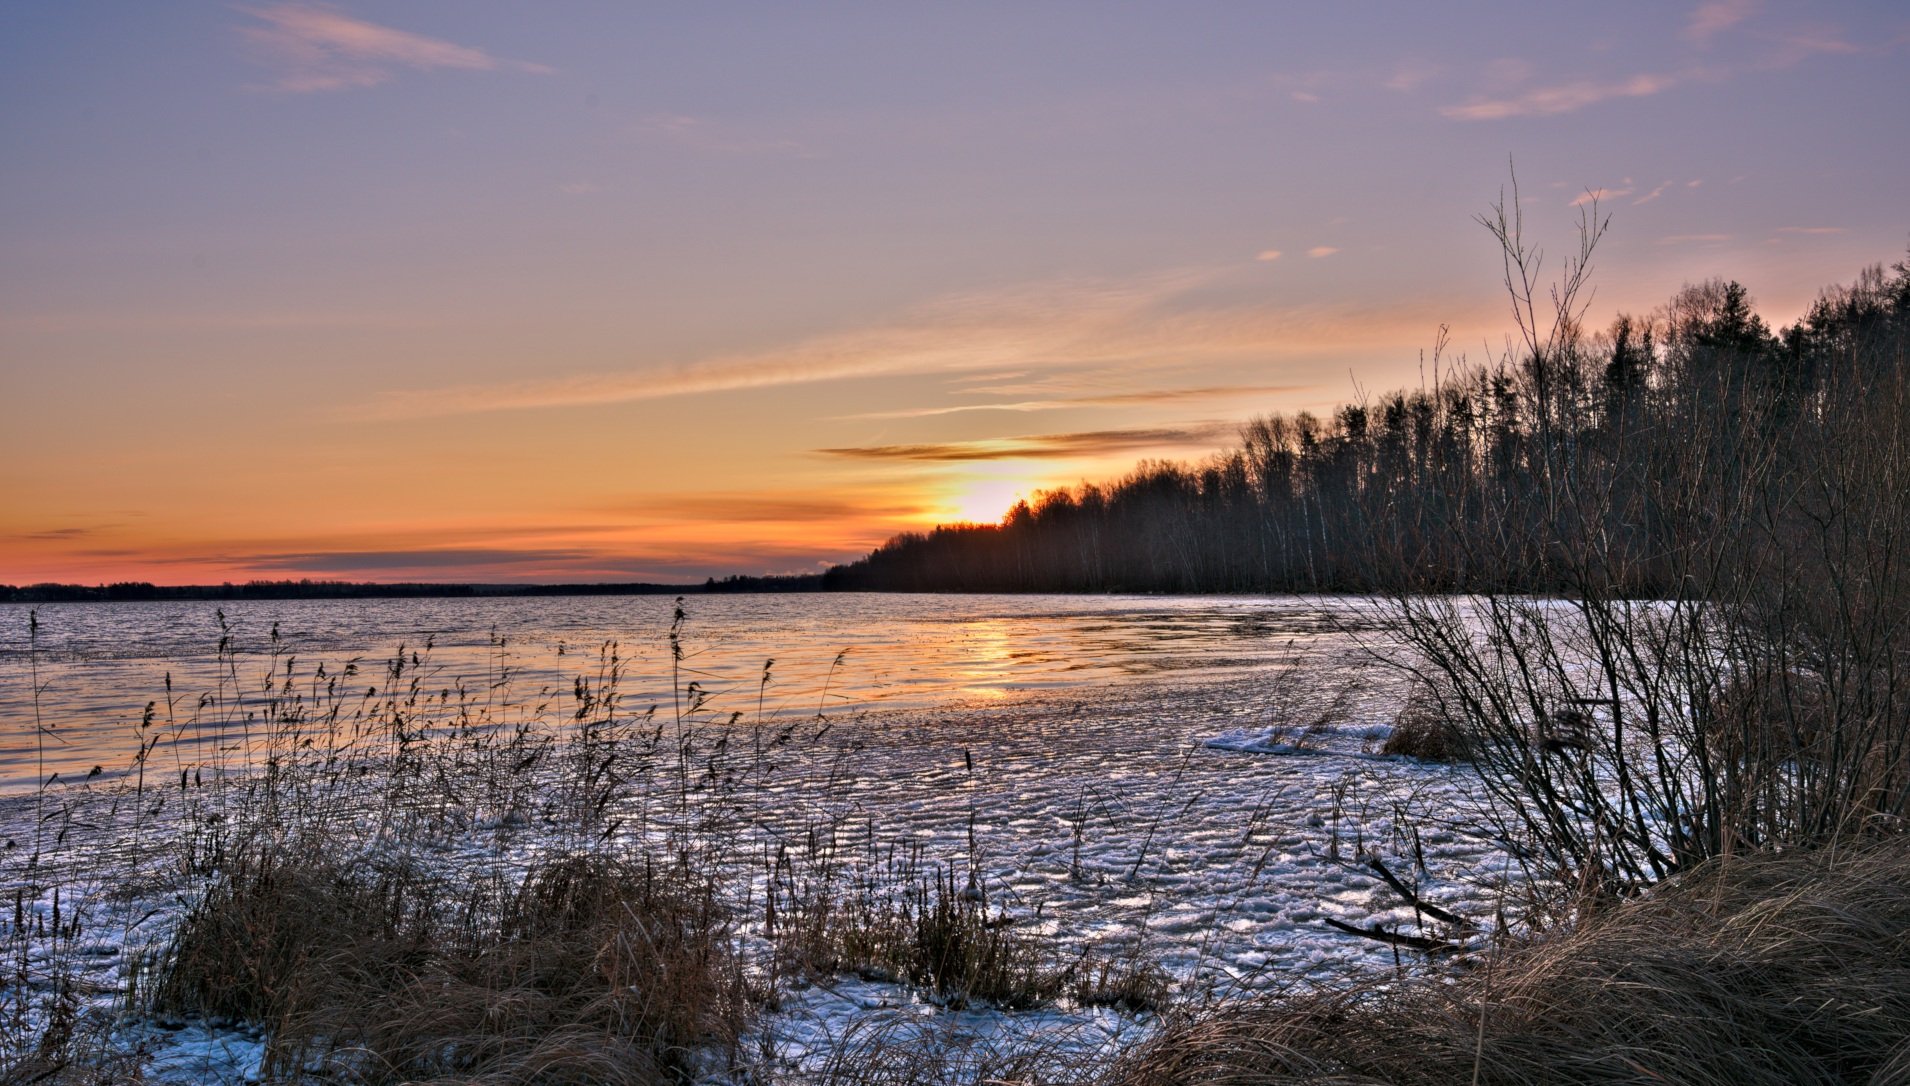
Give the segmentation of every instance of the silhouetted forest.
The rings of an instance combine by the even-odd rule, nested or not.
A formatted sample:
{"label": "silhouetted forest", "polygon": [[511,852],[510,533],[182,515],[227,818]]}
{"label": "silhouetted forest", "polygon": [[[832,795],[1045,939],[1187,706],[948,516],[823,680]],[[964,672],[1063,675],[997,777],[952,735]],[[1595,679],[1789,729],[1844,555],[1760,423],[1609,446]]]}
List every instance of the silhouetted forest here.
{"label": "silhouetted forest", "polygon": [[[1490,364],[1442,363],[1430,385],[1345,404],[1329,417],[1275,414],[1246,423],[1237,446],[1194,465],[1146,461],[1118,481],[1047,492],[1017,506],[997,525],[958,525],[896,536],[864,559],[825,574],[829,587],[890,590],[1222,592],[1422,590],[1565,591],[1655,595],[1673,587],[1701,553],[1719,562],[1759,545],[1752,518],[1769,534],[1784,522],[1813,517],[1811,489],[1849,474],[1826,450],[1859,457],[1866,442],[1902,442],[1906,422],[1882,389],[1902,387],[1910,332],[1910,261],[1865,269],[1853,284],[1826,289],[1803,320],[1773,333],[1740,283],[1714,280],[1685,288],[1654,313],[1621,315],[1601,333],[1580,328],[1574,302],[1591,236],[1547,330],[1544,297],[1510,245],[1507,277],[1523,343]],[[1880,500],[1900,502],[1908,480],[1879,480]]]}
{"label": "silhouetted forest", "polygon": [[1443,361],[1438,343],[1430,385],[1346,404],[1328,416],[1274,414],[1245,423],[1237,445],[1196,464],[1144,461],[1121,480],[1041,493],[991,525],[962,524],[895,536],[863,559],[818,575],[714,577],[699,585],[625,584],[509,585],[258,581],[209,587],[143,584],[0,586],[0,601],[598,595],[829,590],[1061,592],[1519,591],[1660,597],[1690,583],[1697,565],[1774,574],[1771,554],[1797,560],[1803,537],[1849,530],[1856,500],[1880,545],[1896,546],[1910,481],[1871,468],[1910,439],[1901,405],[1910,335],[1910,260],[1863,270],[1852,284],[1828,288],[1798,323],[1773,332],[1741,283],[1715,280],[1687,287],[1648,315],[1623,314],[1598,333],[1577,325],[1575,300],[1593,235],[1550,314],[1513,244],[1507,277],[1522,345],[1490,364]]}

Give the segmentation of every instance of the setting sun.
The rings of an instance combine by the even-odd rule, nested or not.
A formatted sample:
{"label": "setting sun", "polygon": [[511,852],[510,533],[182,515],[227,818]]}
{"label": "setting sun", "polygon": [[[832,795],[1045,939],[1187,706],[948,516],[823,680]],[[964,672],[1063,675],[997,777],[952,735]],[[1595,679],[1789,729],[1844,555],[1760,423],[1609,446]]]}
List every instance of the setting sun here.
{"label": "setting sun", "polygon": [[1029,498],[1032,492],[1027,484],[1008,480],[988,480],[970,484],[953,498],[953,520],[978,524],[998,524],[1017,501]]}

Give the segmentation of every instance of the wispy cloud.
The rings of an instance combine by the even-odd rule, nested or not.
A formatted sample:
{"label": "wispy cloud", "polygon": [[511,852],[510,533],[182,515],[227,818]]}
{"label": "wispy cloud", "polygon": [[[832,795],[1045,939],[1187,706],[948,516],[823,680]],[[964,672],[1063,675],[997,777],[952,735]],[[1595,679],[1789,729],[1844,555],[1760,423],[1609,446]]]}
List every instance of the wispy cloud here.
{"label": "wispy cloud", "polygon": [[1787,67],[1817,55],[1854,55],[1870,52],[1889,52],[1910,40],[1910,36],[1900,36],[1896,39],[1876,44],[1869,48],[1849,41],[1834,29],[1822,28],[1788,30],[1767,35],[1767,40],[1775,43],[1777,50],[1769,63],[1769,67]]}
{"label": "wispy cloud", "polygon": [[897,502],[893,497],[857,500],[834,493],[770,494],[743,492],[662,495],[614,508],[614,512],[676,523],[698,521],[731,524],[775,523],[792,524],[828,524],[883,519],[889,520],[919,518],[933,512],[927,505]]}
{"label": "wispy cloud", "polygon": [[118,525],[99,525],[86,527],[68,527],[28,532],[20,534],[17,538],[39,542],[70,542],[91,536]]}
{"label": "wispy cloud", "polygon": [[1256,261],[1267,262],[1277,261],[1283,255],[1281,250],[1275,249],[1267,249],[1259,252],[1256,256]]}
{"label": "wispy cloud", "polygon": [[1752,12],[1755,6],[1753,0],[1709,0],[1696,8],[1688,19],[1684,34],[1687,39],[1699,45],[1706,45],[1718,34],[1744,21]]}
{"label": "wispy cloud", "polygon": [[989,411],[1016,412],[1034,412],[1085,407],[1124,406],[1138,404],[1156,404],[1235,396],[1258,395],[1277,395],[1309,390],[1313,386],[1297,385],[1265,385],[1261,386],[1213,386],[1197,388],[1149,390],[1052,399],[915,408],[854,414],[838,417],[853,420],[874,420],[920,418]]}
{"label": "wispy cloud", "polygon": [[151,564],[223,568],[226,576],[341,576],[349,579],[535,583],[680,582],[735,572],[809,572],[818,567],[819,552],[836,551],[828,557],[848,559],[880,539],[879,529],[870,539],[790,546],[712,543],[698,543],[694,558],[686,557],[683,546],[662,541],[601,549],[582,547],[474,547],[452,546],[416,549],[298,549],[143,559]]}
{"label": "wispy cloud", "polygon": [[1678,85],[1686,76],[1667,74],[1640,74],[1614,81],[1583,80],[1532,89],[1506,96],[1479,98],[1464,104],[1444,107],[1439,112],[1448,118],[1462,120],[1492,120],[1528,116],[1546,116],[1570,112],[1613,99],[1650,97]]}
{"label": "wispy cloud", "polygon": [[1602,187],[1587,189],[1572,200],[1569,206],[1575,207],[1618,199],[1632,194],[1635,190],[1628,178],[1622,188],[1612,188]]}
{"label": "wispy cloud", "polygon": [[1104,430],[956,442],[826,448],[815,451],[826,455],[857,459],[955,462],[1082,457],[1149,449],[1214,447],[1236,435],[1239,424],[1211,422],[1182,427]]}
{"label": "wispy cloud", "polygon": [[970,384],[1008,381],[1030,376],[1030,371],[1024,370],[1011,370],[1007,371],[961,374],[949,378],[949,384]]}
{"label": "wispy cloud", "polygon": [[1667,181],[1659,184],[1644,196],[1632,202],[1632,206],[1640,206],[1657,200],[1670,188],[1673,182]]}
{"label": "wispy cloud", "polygon": [[552,70],[540,64],[497,58],[484,50],[360,20],[324,4],[293,2],[262,6],[242,6],[237,9],[264,24],[239,27],[239,32],[262,60],[280,70],[273,89],[299,94],[374,86],[389,81],[400,69],[488,71],[505,70],[543,74]]}
{"label": "wispy cloud", "polygon": [[1715,233],[1711,234],[1683,234],[1666,236],[1658,239],[1657,244],[1664,245],[1725,242],[1733,239],[1734,235],[1730,234]]}
{"label": "wispy cloud", "polygon": [[1164,299],[1195,283],[1189,276],[1170,276],[1154,282],[1113,286],[1066,284],[1010,294],[976,294],[951,297],[923,307],[891,323],[816,337],[763,353],[714,357],[642,372],[596,373],[502,384],[390,391],[364,407],[371,416],[392,420],[502,410],[629,402],[874,375],[997,371],[1032,362],[1099,361],[1131,357],[1134,351],[1118,337]]}
{"label": "wispy cloud", "polygon": [[970,383],[964,378],[949,378],[944,382],[954,394],[974,396],[1015,397],[1045,401],[1097,394],[1106,379],[1096,372],[1094,366],[1065,366],[1047,369],[1038,374],[1022,374],[1013,379],[1002,378],[991,383]]}
{"label": "wispy cloud", "polygon": [[1638,73],[1618,78],[1586,78],[1533,87],[1516,68],[1498,68],[1506,62],[1496,61],[1486,69],[1480,93],[1467,102],[1441,107],[1440,114],[1454,120],[1482,121],[1563,114],[1613,100],[1651,97],[1687,84],[1710,83],[1789,69],[1815,57],[1826,55],[1885,54],[1910,41],[1906,36],[1865,46],[1848,40],[1837,28],[1809,27],[1744,32],[1750,53],[1724,63],[1700,58],[1715,36],[1745,21],[1753,11],[1753,0],[1713,0],[1698,7],[1691,16],[1683,36],[1696,49],[1687,54],[1689,60],[1666,71]]}
{"label": "wispy cloud", "polygon": [[1787,226],[1776,229],[1778,233],[1806,235],[1836,235],[1848,233],[1847,228],[1837,227],[1805,227]]}
{"label": "wispy cloud", "polygon": [[1061,283],[951,297],[919,308],[888,323],[799,341],[779,349],[632,371],[587,373],[507,383],[393,390],[340,410],[341,418],[395,420],[507,410],[622,403],[860,377],[914,374],[999,374],[1003,371],[1109,367],[1135,372],[1282,357],[1302,351],[1383,342],[1451,316],[1448,302],[1430,298],[1408,304],[1269,307],[1258,302],[1222,305],[1198,301],[1200,288],[1215,281],[1212,272],[1179,272],[1121,284]]}
{"label": "wispy cloud", "polygon": [[524,566],[546,568],[598,557],[588,550],[569,548],[445,548],[427,550],[407,549],[341,551],[312,551],[249,555],[236,559],[249,567],[265,571],[305,571],[335,573],[363,573],[371,571],[409,570],[423,573],[472,568],[486,568],[500,573]]}
{"label": "wispy cloud", "polygon": [[1307,257],[1316,259],[1327,257],[1337,253],[1341,250],[1336,247],[1322,245],[1311,248],[1307,251]]}
{"label": "wispy cloud", "polygon": [[845,420],[885,420],[936,417],[958,414],[990,411],[1020,413],[1055,410],[1080,405],[1081,401],[1065,400],[1026,400],[1020,401],[901,409],[851,414],[836,417]]}
{"label": "wispy cloud", "polygon": [[[136,546],[74,546],[61,549],[74,571],[57,579],[73,579],[96,567],[95,579],[113,579],[112,567],[189,571],[159,580],[195,580],[201,583],[257,577],[342,576],[349,579],[537,582],[670,581],[739,572],[812,570],[819,560],[842,561],[866,551],[899,527],[934,519],[938,511],[928,497],[881,488],[842,489],[705,492],[689,495],[647,494],[579,511],[570,521],[539,517],[355,530],[348,528],[301,537],[199,538],[189,535],[141,539]],[[785,527],[768,533],[751,526],[772,521]]]}

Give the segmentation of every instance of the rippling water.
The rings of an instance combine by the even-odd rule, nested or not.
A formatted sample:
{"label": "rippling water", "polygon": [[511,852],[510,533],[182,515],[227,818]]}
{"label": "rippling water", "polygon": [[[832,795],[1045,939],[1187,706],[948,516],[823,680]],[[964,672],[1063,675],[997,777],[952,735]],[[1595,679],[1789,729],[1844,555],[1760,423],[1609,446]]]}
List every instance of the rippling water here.
{"label": "rippling water", "polygon": [[[40,767],[69,781],[98,767],[105,778],[125,772],[132,761],[142,716],[150,702],[163,722],[168,713],[166,679],[172,677],[172,715],[183,716],[208,695],[232,705],[257,700],[268,672],[285,669],[308,681],[320,663],[334,676],[356,661],[354,681],[375,686],[389,657],[418,652],[433,685],[481,689],[505,673],[520,693],[567,690],[576,677],[593,675],[608,644],[628,666],[621,688],[626,707],[667,706],[692,681],[708,694],[707,711],[756,718],[974,703],[1033,690],[1105,685],[1167,675],[1206,678],[1255,668],[1322,640],[1342,640],[1361,610],[1350,600],[1295,597],[1117,597],[861,594],[693,595],[684,602],[683,659],[673,678],[669,638],[675,601],[665,596],[386,600],[40,604],[37,643],[30,635],[26,605],[0,605],[0,792],[32,787]],[[46,743],[36,742],[36,720],[45,728]],[[218,651],[223,636],[231,650],[223,662]]]}

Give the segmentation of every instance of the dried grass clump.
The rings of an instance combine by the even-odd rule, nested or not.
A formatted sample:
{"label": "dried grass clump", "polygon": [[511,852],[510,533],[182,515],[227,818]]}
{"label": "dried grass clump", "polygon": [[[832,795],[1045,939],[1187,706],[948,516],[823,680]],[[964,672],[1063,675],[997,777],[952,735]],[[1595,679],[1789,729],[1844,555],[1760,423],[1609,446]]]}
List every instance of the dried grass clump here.
{"label": "dried grass clump", "polygon": [[389,1083],[435,1078],[488,1083],[605,1083],[638,1086],[691,1080],[709,1056],[732,1048],[745,1016],[744,985],[712,885],[681,868],[584,855],[555,859],[534,870],[504,910],[498,929],[453,948],[384,1007],[366,1031],[365,1046]]}
{"label": "dried grass clump", "polygon": [[1007,917],[992,915],[978,890],[961,886],[952,867],[944,872],[917,873],[899,887],[865,886],[840,898],[823,891],[802,904],[780,931],[778,951],[785,965],[811,976],[851,973],[872,979],[903,981],[931,992],[946,1006],[960,1007],[979,1002],[1005,1009],[1023,1009],[1052,1001],[1068,989],[1071,971],[1045,940],[1016,929]]}
{"label": "dried grass clump", "polygon": [[1443,711],[1437,699],[1427,691],[1415,690],[1396,715],[1393,727],[1380,746],[1380,754],[1405,756],[1431,762],[1456,763],[1474,760],[1472,744],[1460,724]]}
{"label": "dried grass clump", "polygon": [[1910,839],[1896,838],[1855,848],[1722,858],[1692,870],[1641,898],[1583,920],[1577,929],[1519,948],[1452,981],[1435,980],[1276,999],[1175,1026],[1119,1066],[1110,1079],[1117,1086],[1318,1082],[1415,1084],[1638,1083],[1900,1083],[1910,1071]]}
{"label": "dried grass clump", "polygon": [[818,1078],[820,1086],[1076,1086],[1093,1080],[1097,1039],[1087,1035],[1089,1027],[1046,1025],[1027,1030],[988,1031],[962,1027],[945,1020],[905,1013],[864,1016],[835,1042]]}
{"label": "dried grass clump", "polygon": [[426,880],[416,868],[401,863],[381,864],[366,859],[350,865],[322,850],[296,845],[256,846],[232,850],[217,878],[183,919],[158,963],[150,1007],[157,1013],[249,1022],[276,1029],[333,1004],[362,1002],[400,985],[431,956],[441,936]]}
{"label": "dried grass clump", "polygon": [[733,1049],[745,1015],[745,992],[726,923],[711,886],[681,869],[598,856],[570,856],[541,863],[504,900],[467,888],[460,899],[418,879],[365,875],[318,855],[266,863],[222,884],[187,916],[155,997],[158,1011],[254,1021],[268,1028],[267,1076],[309,1074],[356,1083],[617,1084],[644,1086],[691,1081],[712,1057]]}
{"label": "dried grass clump", "polygon": [[1085,1007],[1108,1007],[1137,1013],[1165,1011],[1172,999],[1173,979],[1161,965],[1135,952],[1097,960],[1087,955],[1074,967],[1074,980],[1071,991],[1076,1004]]}

